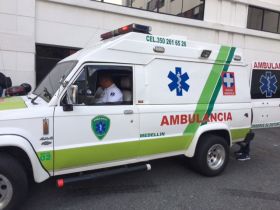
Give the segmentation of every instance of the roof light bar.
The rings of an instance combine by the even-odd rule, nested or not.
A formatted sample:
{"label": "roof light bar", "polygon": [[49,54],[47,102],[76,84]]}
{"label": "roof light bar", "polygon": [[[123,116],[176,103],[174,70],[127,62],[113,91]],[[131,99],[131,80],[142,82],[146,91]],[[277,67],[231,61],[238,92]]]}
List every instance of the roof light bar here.
{"label": "roof light bar", "polygon": [[152,27],[138,24],[129,24],[131,25],[127,25],[115,30],[105,33],[101,35],[101,39],[104,40],[117,36],[131,32],[135,32],[149,34],[150,30],[151,32],[151,28]]}

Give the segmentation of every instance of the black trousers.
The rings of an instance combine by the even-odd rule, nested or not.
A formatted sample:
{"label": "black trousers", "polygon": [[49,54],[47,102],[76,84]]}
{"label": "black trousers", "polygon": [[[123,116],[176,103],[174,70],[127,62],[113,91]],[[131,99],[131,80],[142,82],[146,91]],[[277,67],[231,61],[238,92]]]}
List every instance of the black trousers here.
{"label": "black trousers", "polygon": [[236,143],[240,146],[240,153],[241,151],[244,155],[245,154],[249,155],[250,151],[250,144],[253,139],[254,138],[244,138],[246,139],[242,142],[240,142]]}

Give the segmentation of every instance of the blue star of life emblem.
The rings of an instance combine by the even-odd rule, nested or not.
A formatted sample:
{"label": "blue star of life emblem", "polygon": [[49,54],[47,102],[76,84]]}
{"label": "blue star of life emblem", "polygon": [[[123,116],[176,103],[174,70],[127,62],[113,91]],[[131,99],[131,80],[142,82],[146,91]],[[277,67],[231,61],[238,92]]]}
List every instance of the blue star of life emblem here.
{"label": "blue star of life emblem", "polygon": [[263,95],[264,93],[266,97],[271,97],[276,93],[277,89],[276,83],[278,82],[276,76],[272,74],[272,73],[268,71],[269,72],[266,72],[264,76],[263,74],[260,78],[260,84],[261,82],[260,90]]}
{"label": "blue star of life emblem", "polygon": [[106,124],[104,122],[100,121],[98,123],[97,121],[96,128],[96,132],[99,134],[104,134],[106,130]]}
{"label": "blue star of life emblem", "polygon": [[187,72],[183,73],[183,75],[180,67],[176,67],[175,69],[175,73],[174,73],[171,71],[169,72],[168,77],[171,81],[171,82],[168,86],[171,92],[175,90],[176,88],[176,95],[179,96],[183,96],[183,90],[187,92],[188,92],[189,88],[189,86],[186,82],[189,78]]}

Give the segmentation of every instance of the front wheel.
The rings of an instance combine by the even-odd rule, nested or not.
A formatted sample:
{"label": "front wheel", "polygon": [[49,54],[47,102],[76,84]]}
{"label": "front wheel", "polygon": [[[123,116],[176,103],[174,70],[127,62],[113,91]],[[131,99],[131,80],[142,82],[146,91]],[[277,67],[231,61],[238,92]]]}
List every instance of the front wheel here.
{"label": "front wheel", "polygon": [[20,163],[15,159],[11,156],[7,154],[0,154],[0,210],[11,210],[15,209],[18,204],[22,202],[27,193],[28,189],[28,182],[26,174],[24,169]]}
{"label": "front wheel", "polygon": [[227,164],[229,159],[229,146],[224,138],[220,136],[218,136],[211,134],[207,134],[202,136],[197,147],[195,155],[193,159],[192,158],[193,163],[192,164],[196,170],[197,171],[203,175],[208,176],[216,176],[223,172],[226,167]]}

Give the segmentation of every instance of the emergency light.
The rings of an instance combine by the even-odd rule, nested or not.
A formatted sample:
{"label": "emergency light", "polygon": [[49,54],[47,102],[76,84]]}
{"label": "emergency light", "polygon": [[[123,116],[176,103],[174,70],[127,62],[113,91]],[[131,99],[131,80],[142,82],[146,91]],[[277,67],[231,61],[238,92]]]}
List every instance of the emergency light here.
{"label": "emergency light", "polygon": [[125,34],[131,32],[135,32],[149,34],[150,30],[151,32],[151,28],[152,27],[143,25],[137,24],[129,24],[131,25],[124,26],[118,29],[105,33],[101,35],[101,39],[104,40],[120,35]]}

